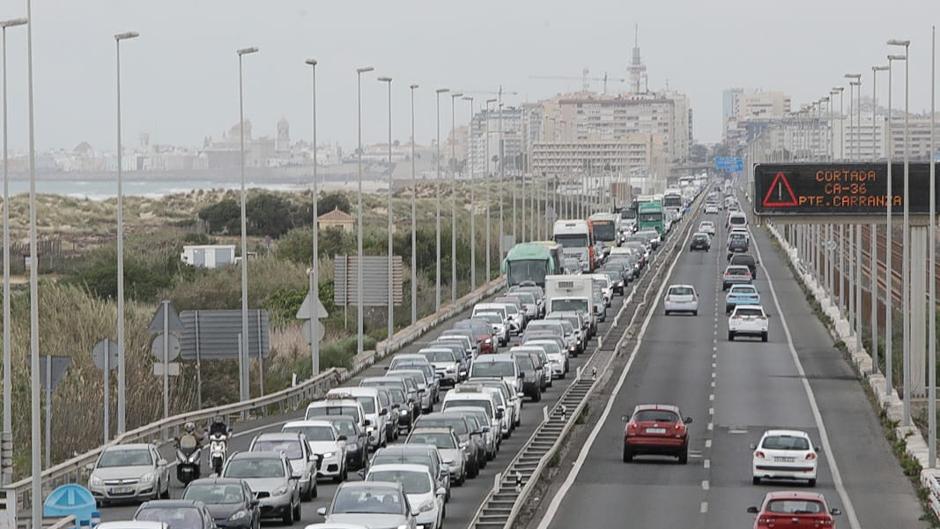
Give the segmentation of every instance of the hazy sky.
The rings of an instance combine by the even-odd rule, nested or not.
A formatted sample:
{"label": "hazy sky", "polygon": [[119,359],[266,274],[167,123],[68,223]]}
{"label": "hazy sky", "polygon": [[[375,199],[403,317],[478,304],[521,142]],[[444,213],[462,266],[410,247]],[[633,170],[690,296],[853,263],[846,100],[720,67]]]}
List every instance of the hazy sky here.
{"label": "hazy sky", "polygon": [[[290,120],[293,140],[311,136],[310,70],[302,61],[310,56],[319,59],[319,139],[352,146],[356,138],[356,67],[370,65],[377,69],[363,81],[364,141],[382,141],[386,134],[386,95],[376,75],[393,76],[393,136],[406,141],[409,135],[408,83],[417,83],[417,138],[424,143],[434,135],[434,87],[481,91],[494,90],[500,85],[521,95],[506,97],[506,101],[535,100],[581,86],[579,81],[531,80],[532,75],[578,76],[585,66],[595,75],[624,76],[633,41],[633,24],[640,25],[640,43],[651,89],[666,84],[691,96],[695,138],[709,143],[720,138],[721,90],[733,86],[784,90],[793,97],[794,106],[825,93],[851,71],[864,73],[863,94],[871,94],[871,65],[885,62],[887,38],[911,38],[911,109],[929,110],[930,24],[940,22],[939,0],[665,0],[646,2],[618,0],[477,0],[465,3],[446,0],[377,1],[373,0],[32,0],[38,148],[71,147],[84,139],[100,149],[113,149],[115,120],[114,32],[139,31],[142,38],[122,45],[125,142],[134,145],[140,132],[150,132],[152,143],[199,144],[205,136],[217,137],[238,118],[236,47],[259,46],[261,53],[246,58],[246,112],[257,134],[272,134],[280,116]],[[11,147],[21,149],[26,139],[25,28],[8,29]],[[24,16],[26,0],[7,0],[0,4],[0,18]],[[450,128],[450,101],[442,98],[442,128]],[[466,121],[468,103],[458,100],[458,124]],[[904,72],[895,77],[898,88]]]}

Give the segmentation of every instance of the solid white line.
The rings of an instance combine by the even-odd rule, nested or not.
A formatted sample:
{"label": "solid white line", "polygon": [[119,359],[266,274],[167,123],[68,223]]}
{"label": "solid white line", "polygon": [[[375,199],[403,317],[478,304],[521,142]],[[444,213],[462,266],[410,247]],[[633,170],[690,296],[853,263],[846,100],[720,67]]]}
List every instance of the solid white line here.
{"label": "solid white line", "polygon": [[757,259],[762,269],[768,285],[783,329],[787,339],[787,343],[790,354],[799,375],[813,415],[832,476],[834,485],[843,504],[842,509],[846,515],[850,526],[854,529],[860,529],[861,526],[851,500],[846,490],[833,453],[827,430],[817,404],[816,399],[796,350],[791,333],[771,278],[763,261],[759,247],[755,238],[754,246]]}
{"label": "solid white line", "polygon": [[[668,279],[672,276],[674,269],[684,254],[681,249],[674,259],[666,273],[656,294],[652,299],[652,304],[636,337],[636,343],[618,380],[616,385],[608,397],[606,406],[572,466],[571,470],[555,494],[538,524],[537,529],[548,529],[568,491],[576,480],[596,439],[605,423],[610,413],[616,397],[619,393],[635,360],[652,317],[657,313],[656,308],[668,283]],[[686,246],[693,230],[689,229],[683,242],[682,247]]]}

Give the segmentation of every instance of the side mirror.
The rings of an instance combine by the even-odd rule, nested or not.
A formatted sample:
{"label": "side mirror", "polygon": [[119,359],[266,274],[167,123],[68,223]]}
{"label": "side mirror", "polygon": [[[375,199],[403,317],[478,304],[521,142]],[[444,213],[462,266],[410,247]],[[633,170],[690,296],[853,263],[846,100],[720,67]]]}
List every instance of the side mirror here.
{"label": "side mirror", "polygon": [[759,512],[758,508],[755,506],[749,506],[746,512],[753,514],[758,514]]}
{"label": "side mirror", "polygon": [[622,415],[621,418],[622,422],[627,423],[625,422],[629,422],[630,418],[630,417],[626,415]]}
{"label": "side mirror", "polygon": [[517,378],[522,379],[526,378],[525,377],[524,373],[520,372]]}
{"label": "side mirror", "polygon": [[498,409],[496,413],[496,418],[498,419],[502,419],[504,415],[504,411],[502,409]]}
{"label": "side mirror", "polygon": [[[521,399],[525,397],[525,394],[522,392],[520,392],[516,394],[517,398],[519,398]],[[520,374],[520,378],[522,377]]]}
{"label": "side mirror", "polygon": [[483,426],[481,431],[484,433],[486,433],[490,431],[490,427],[488,426]]}
{"label": "side mirror", "polygon": [[347,441],[348,437],[345,435],[339,435],[337,438],[338,441]]}
{"label": "side mirror", "polygon": [[684,424],[689,424],[693,422],[693,421],[692,417],[685,417],[683,420]]}
{"label": "side mirror", "polygon": [[834,516],[838,516],[842,514],[842,512],[840,509],[836,508],[832,508],[830,511],[830,513]]}
{"label": "side mirror", "polygon": [[367,419],[365,419],[363,423],[365,427],[366,426],[371,426],[372,424],[371,420]]}
{"label": "side mirror", "polygon": [[95,468],[95,463],[87,463],[84,467],[86,470],[90,472],[94,470]]}
{"label": "side mirror", "polygon": [[421,388],[423,389],[418,389],[417,392],[419,394],[426,393],[426,389]]}
{"label": "side mirror", "polygon": [[301,479],[301,475],[296,473],[295,473],[291,475],[289,479],[293,481],[297,481]]}
{"label": "side mirror", "polygon": [[380,416],[384,416],[388,414],[388,409],[386,408],[382,408],[379,413]]}
{"label": "side mirror", "polygon": [[385,371],[389,371],[390,367],[388,366],[386,366],[383,368]]}
{"label": "side mirror", "polygon": [[321,507],[316,510],[316,511],[319,516],[325,517],[327,512],[327,511],[326,507]]}
{"label": "side mirror", "polygon": [[249,504],[251,508],[255,508],[259,506],[260,505],[260,501],[257,499],[251,499],[249,503]]}
{"label": "side mirror", "polygon": [[752,443],[749,446],[750,450],[756,450],[757,448],[756,444]]}

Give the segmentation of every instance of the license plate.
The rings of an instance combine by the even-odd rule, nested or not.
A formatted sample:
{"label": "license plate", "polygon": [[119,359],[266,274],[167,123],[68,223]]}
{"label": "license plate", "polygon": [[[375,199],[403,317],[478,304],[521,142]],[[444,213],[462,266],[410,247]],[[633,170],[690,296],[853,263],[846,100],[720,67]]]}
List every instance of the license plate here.
{"label": "license plate", "polygon": [[110,490],[111,494],[127,494],[133,492],[133,488],[128,486],[124,486],[120,487],[112,487]]}
{"label": "license plate", "polygon": [[664,434],[666,433],[666,429],[664,428],[647,428],[645,433],[654,434]]}
{"label": "license plate", "polygon": [[775,460],[777,462],[781,462],[790,463],[795,462],[795,458],[791,457],[776,457]]}

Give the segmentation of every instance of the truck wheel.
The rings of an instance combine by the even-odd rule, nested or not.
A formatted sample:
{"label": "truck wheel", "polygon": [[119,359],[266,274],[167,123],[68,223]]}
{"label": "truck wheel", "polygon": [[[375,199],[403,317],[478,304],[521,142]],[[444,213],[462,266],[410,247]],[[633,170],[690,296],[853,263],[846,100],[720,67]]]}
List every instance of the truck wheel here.
{"label": "truck wheel", "polygon": [[762,342],[767,342],[768,340],[768,334],[765,330],[765,332],[762,332],[761,335]]}
{"label": "truck wheel", "polygon": [[735,335],[733,331],[729,331],[728,334],[728,341],[734,341],[734,337]]}
{"label": "truck wheel", "polygon": [[626,463],[632,462],[633,456],[632,452],[626,445],[623,447],[623,451],[622,458],[623,462]]}

